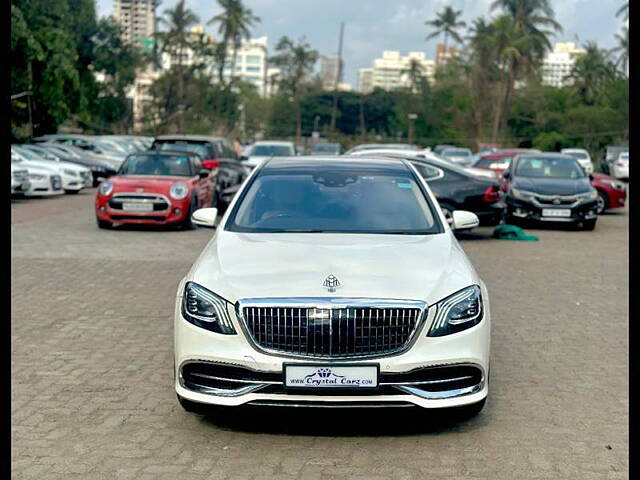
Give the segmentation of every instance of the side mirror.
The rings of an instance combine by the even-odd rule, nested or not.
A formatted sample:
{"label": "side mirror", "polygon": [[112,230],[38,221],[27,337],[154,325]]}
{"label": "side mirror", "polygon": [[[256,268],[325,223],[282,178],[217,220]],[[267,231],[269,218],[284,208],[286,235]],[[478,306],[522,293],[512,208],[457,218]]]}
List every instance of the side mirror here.
{"label": "side mirror", "polygon": [[208,178],[210,171],[206,169],[203,169],[199,171],[198,175],[200,179]]}
{"label": "side mirror", "polygon": [[479,220],[477,216],[473,213],[468,211],[460,210],[455,210],[452,215],[453,220],[451,225],[453,229],[458,230],[471,229],[479,226]]}
{"label": "side mirror", "polygon": [[192,215],[192,221],[195,225],[211,228],[215,228],[215,223],[217,216],[217,208],[203,208],[195,211]]}

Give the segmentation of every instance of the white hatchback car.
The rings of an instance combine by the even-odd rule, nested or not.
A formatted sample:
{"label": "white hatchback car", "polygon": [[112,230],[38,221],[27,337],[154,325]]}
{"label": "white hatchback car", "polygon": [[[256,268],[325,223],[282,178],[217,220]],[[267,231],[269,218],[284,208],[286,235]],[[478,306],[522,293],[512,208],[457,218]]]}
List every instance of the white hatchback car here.
{"label": "white hatchback car", "polygon": [[[409,162],[401,159],[377,159],[350,157],[307,157],[268,159],[253,171],[221,220],[215,234],[177,289],[174,329],[175,388],[181,405],[188,411],[207,412],[207,405],[328,406],[417,406],[427,408],[459,407],[468,416],[481,411],[488,393],[490,342],[490,311],[488,291],[456,239],[427,184]],[[471,212],[454,211],[453,228],[468,229],[478,225],[478,218]],[[217,209],[201,209],[192,214],[195,224],[214,227]]]}
{"label": "white hatchback car", "polygon": [[571,156],[577,160],[580,165],[585,171],[588,174],[592,174],[594,170],[594,167],[590,156],[587,150],[583,149],[575,148],[568,148],[566,149],[562,149],[560,153]]}
{"label": "white hatchback car", "polygon": [[629,151],[626,152],[621,152],[616,160],[613,164],[612,169],[612,175],[617,178],[622,179],[629,179]]}

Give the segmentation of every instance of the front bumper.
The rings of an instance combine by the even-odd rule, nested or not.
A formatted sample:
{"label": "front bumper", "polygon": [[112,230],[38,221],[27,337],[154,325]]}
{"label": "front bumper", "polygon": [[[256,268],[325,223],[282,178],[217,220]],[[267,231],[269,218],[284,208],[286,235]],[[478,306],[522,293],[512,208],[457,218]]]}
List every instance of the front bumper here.
{"label": "front bumper", "polygon": [[[597,218],[597,200],[582,202],[570,205],[538,204],[540,203],[521,200],[509,196],[506,200],[507,206],[507,214],[514,217],[529,220],[544,222],[574,223]],[[557,217],[543,216],[543,209],[566,209],[570,210],[570,216],[564,217]]]}
{"label": "front bumper", "polygon": [[189,197],[182,200],[171,199],[167,197],[169,207],[160,211],[139,212],[112,208],[109,204],[109,197],[102,196],[98,193],[96,197],[95,207],[97,219],[114,223],[149,225],[174,225],[183,222],[189,213],[190,201]]}
{"label": "front bumper", "polygon": [[[198,327],[183,319],[180,308],[181,298],[176,301],[174,329],[175,389],[180,397],[199,403],[228,406],[251,405],[340,406],[417,406],[425,408],[439,408],[460,406],[479,402],[487,396],[490,346],[490,311],[486,291],[483,286],[484,318],[478,325],[461,332],[441,337],[426,337],[435,315],[435,305],[429,308],[425,319],[416,332],[416,340],[409,349],[394,355],[365,359],[319,359],[278,356],[258,351],[246,338],[233,309],[229,311],[237,335],[220,335]],[[283,386],[283,365],[294,363],[311,363],[328,366],[340,364],[378,364],[380,373],[378,388],[353,390],[291,390]],[[200,369],[200,380],[195,380],[189,368],[194,365]],[[225,368],[229,371],[250,372],[240,377],[237,373],[221,374],[215,372]],[[210,365],[213,375],[201,376]],[[473,373],[462,375],[458,372],[465,370]]]}

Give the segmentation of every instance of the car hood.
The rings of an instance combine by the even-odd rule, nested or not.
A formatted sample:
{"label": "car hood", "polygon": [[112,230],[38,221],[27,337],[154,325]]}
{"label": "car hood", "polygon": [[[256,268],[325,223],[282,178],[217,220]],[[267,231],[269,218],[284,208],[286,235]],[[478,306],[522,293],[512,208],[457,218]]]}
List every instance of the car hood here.
{"label": "car hood", "polygon": [[134,192],[138,193],[153,192],[159,193],[162,192],[168,192],[171,186],[177,182],[182,182],[189,185],[189,178],[180,176],[155,176],[133,175],[117,175],[109,178],[108,181],[113,183],[114,187],[114,192]]}
{"label": "car hood", "polygon": [[[187,278],[207,288],[233,303],[242,298],[305,297],[331,297],[421,300],[431,304],[467,286],[481,282],[474,269],[451,232],[427,236],[350,234],[252,234],[218,231],[192,268]],[[330,293],[322,284],[331,273],[337,277],[341,285],[335,293]]]}
{"label": "car hood", "polygon": [[573,195],[592,191],[588,177],[576,179],[558,179],[517,177],[513,182],[512,187],[543,195]]}

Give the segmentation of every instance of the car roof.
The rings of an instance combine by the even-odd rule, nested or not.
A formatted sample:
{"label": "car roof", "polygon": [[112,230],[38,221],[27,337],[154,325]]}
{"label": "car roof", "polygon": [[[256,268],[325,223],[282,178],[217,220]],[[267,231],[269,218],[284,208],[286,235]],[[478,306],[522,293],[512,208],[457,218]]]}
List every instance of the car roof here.
{"label": "car roof", "polygon": [[154,141],[157,140],[163,141],[166,140],[184,140],[188,141],[190,140],[198,142],[214,142],[227,140],[223,137],[207,136],[201,135],[179,134],[174,134],[172,135],[162,135],[155,137]]}
{"label": "car roof", "polygon": [[575,160],[574,157],[560,153],[556,152],[544,152],[538,153],[532,152],[530,153],[521,153],[517,154],[515,158],[521,159],[529,157],[542,158],[564,158],[568,159]]}
{"label": "car roof", "polygon": [[294,157],[273,157],[262,164],[262,171],[272,171],[294,169],[307,169],[314,170],[319,166],[340,169],[347,169],[357,167],[383,171],[391,173],[396,172],[406,173],[409,168],[403,158],[394,158],[372,157],[367,158],[341,155],[342,156],[329,156],[312,155],[302,157],[298,156]]}
{"label": "car roof", "polygon": [[289,146],[294,145],[293,142],[287,141],[257,141],[251,146],[260,145],[284,145]]}

